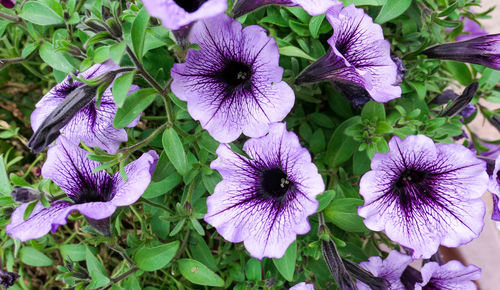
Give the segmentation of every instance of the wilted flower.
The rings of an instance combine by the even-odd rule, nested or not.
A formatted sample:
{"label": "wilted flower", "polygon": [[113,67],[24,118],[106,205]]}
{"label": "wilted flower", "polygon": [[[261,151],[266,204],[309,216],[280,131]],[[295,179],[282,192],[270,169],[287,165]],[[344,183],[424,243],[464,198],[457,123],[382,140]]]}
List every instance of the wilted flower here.
{"label": "wilted flower", "polygon": [[462,145],[454,144],[436,144],[428,137],[421,135],[413,135],[402,140],[396,136],[389,141],[389,153],[376,153],[371,162],[371,170],[362,176],[360,183],[360,193],[364,198],[366,204],[358,209],[358,214],[365,218],[364,223],[370,229],[376,231],[384,230],[390,239],[412,249],[414,258],[428,258],[436,252],[440,244],[449,247],[456,247],[466,243],[479,236],[484,224],[485,206],[481,198],[487,188],[488,176],[485,162],[477,159],[473,153]]}
{"label": "wilted flower", "polygon": [[443,44],[434,46],[423,51],[422,53],[426,55],[430,58],[434,58],[446,60],[453,60],[463,62],[478,64],[495,69],[500,70],[500,34],[491,34],[489,35],[482,36],[463,41]]}
{"label": "wilted flower", "polygon": [[177,30],[196,21],[205,19],[224,13],[227,8],[227,0],[142,0],[143,3],[150,15],[162,19],[162,25],[171,30]]}
{"label": "wilted flower", "polygon": [[40,202],[36,205],[31,215],[27,220],[23,220],[24,212],[29,204],[23,204],[14,211],[11,217],[11,224],[6,226],[6,232],[13,237],[24,241],[42,237],[51,230],[54,232],[58,226],[66,224],[66,218],[71,212],[76,210],[83,214],[89,221],[97,223],[111,216],[117,207],[129,205],[139,199],[151,181],[151,176],[154,170],[158,156],[156,152],[152,151],[145,153],[138,159],[125,166],[125,171],[129,181],[124,181],[119,173],[111,176],[104,170],[93,173],[91,172],[101,164],[86,157],[87,152],[73,144],[62,135],[55,145],[48,150],[47,160],[42,168],[42,174],[44,178],[49,178],[61,188],[72,202],[65,200],[59,200],[52,203],[50,208],[45,208]]}
{"label": "wilted flower", "polygon": [[14,7],[16,2],[16,0],[0,0],[0,2],[4,7],[9,8],[9,9]]}
{"label": "wilted flower", "polygon": [[481,275],[481,270],[473,264],[466,267],[458,261],[453,260],[443,265],[440,265],[435,262],[429,262],[424,265],[421,270],[423,282],[415,285],[415,290],[428,289],[450,289],[471,290],[478,289],[472,280],[479,280]]}
{"label": "wilted flower", "polygon": [[390,43],[384,39],[382,28],[378,24],[374,24],[372,20],[364,11],[352,5],[342,8],[342,2],[334,5],[327,11],[326,16],[334,30],[334,34],[328,41],[331,47],[325,55],[302,71],[296,80],[297,85],[327,80],[360,86],[366,90],[375,101],[386,102],[401,96],[401,89],[398,84],[402,78],[397,66],[391,58],[390,51]]}
{"label": "wilted flower", "polygon": [[[381,257],[376,256],[370,257],[368,261],[358,264],[363,268],[367,270],[377,277],[383,277],[390,283],[390,287],[388,289],[394,290],[397,289],[404,289],[404,285],[402,284],[400,279],[402,274],[406,268],[413,260],[410,256],[402,254],[395,250],[392,250],[389,254],[386,259],[382,260]],[[358,290],[368,290],[372,289],[367,285],[358,280],[357,284]]]}
{"label": "wilted flower", "polygon": [[263,137],[249,139],[244,145],[243,149],[248,155],[250,159],[233,152],[227,144],[221,144],[217,150],[218,158],[212,162],[211,167],[219,172],[223,179],[215,188],[214,192],[207,200],[207,213],[204,218],[206,222],[215,227],[219,233],[227,240],[235,243],[243,241],[246,248],[252,256],[261,259],[265,257],[279,258],[283,256],[288,246],[296,239],[296,234],[306,234],[310,229],[307,217],[315,213],[318,205],[315,197],[324,191],[324,183],[316,167],[311,161],[311,157],[307,150],[300,145],[298,138],[293,132],[286,131],[286,126],[282,123],[275,123],[270,126],[269,134]]}
{"label": "wilted flower", "polygon": [[4,270],[0,270],[0,284],[6,288],[4,289],[7,289],[12,286],[13,286],[15,282],[19,277],[20,276],[16,273],[3,271]]}
{"label": "wilted flower", "polygon": [[14,188],[12,192],[11,191],[11,196],[14,201],[22,203],[27,203],[32,201],[37,200],[40,198],[41,194],[40,192],[31,188],[27,187],[14,186]]}
{"label": "wilted flower", "polygon": [[[97,88],[86,85],[78,81],[73,81],[69,75],[64,81],[58,84],[53,88],[36,104],[36,108],[31,115],[31,125],[35,133],[30,142],[30,146],[36,152],[44,149],[48,142],[35,142],[46,137],[36,135],[54,135],[53,138],[49,138],[49,144],[55,140],[59,134],[59,131],[73,143],[78,144],[82,141],[87,145],[92,147],[96,146],[112,154],[118,150],[120,143],[128,140],[128,136],[125,129],[117,129],[113,127],[113,120],[117,110],[110,87],[104,91],[99,108],[97,106],[95,96]],[[100,64],[96,64],[84,72],[79,74],[77,78],[86,79],[92,79],[119,68],[110,60]],[[61,124],[60,119],[56,117],[53,123],[46,127],[47,119],[53,116],[52,113],[60,109],[61,106],[69,101],[68,97],[76,99],[68,105],[60,115],[66,114],[66,111],[71,111],[75,105],[79,111],[68,114],[67,125]],[[138,122],[140,118],[136,118],[129,126],[135,126]],[[132,85],[130,92],[137,90],[138,86]],[[78,89],[81,96],[75,96],[74,92]],[[40,134],[39,130],[45,130],[49,133]],[[111,81],[117,75],[112,75]],[[90,99],[90,104],[86,101]],[[80,102],[86,102],[81,105]],[[39,146],[38,143],[44,143]]]}
{"label": "wilted flower", "polygon": [[334,4],[339,2],[336,0],[238,0],[234,6],[232,10],[234,17],[239,17],[263,6],[275,4],[279,5],[288,6],[300,6],[308,13],[313,16],[319,15],[325,13],[326,10]]}
{"label": "wilted flower", "polygon": [[200,121],[202,126],[219,142],[231,142],[238,138],[241,133],[251,137],[259,137],[264,135],[268,132],[270,123],[281,121],[290,111],[293,106],[295,97],[293,91],[287,83],[282,80],[283,69],[279,65],[279,53],[277,45],[273,38],[268,36],[262,27],[255,25],[248,26],[243,29],[240,23],[226,15],[221,15],[210,20],[197,22],[193,27],[190,37],[191,42],[199,44],[201,50],[189,49],[185,63],[175,64],[171,72],[173,80],[171,90],[182,100],[187,101],[188,111],[193,118]]}
{"label": "wilted flower", "polygon": [[314,290],[314,284],[310,284],[303,282],[297,284],[292,287],[289,288],[289,290]]}

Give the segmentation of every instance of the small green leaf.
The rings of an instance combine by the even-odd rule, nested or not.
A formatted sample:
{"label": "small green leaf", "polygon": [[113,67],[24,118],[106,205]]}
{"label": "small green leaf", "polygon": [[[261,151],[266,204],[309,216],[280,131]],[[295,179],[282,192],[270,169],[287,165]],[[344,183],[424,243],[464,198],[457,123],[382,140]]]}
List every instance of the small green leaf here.
{"label": "small green leaf", "polygon": [[187,157],[182,143],[177,133],[174,128],[170,127],[164,131],[162,139],[163,146],[166,154],[169,159],[176,169],[178,173],[183,176],[189,171]]}
{"label": "small green leaf", "polygon": [[445,61],[445,67],[450,71],[453,76],[453,78],[463,85],[466,86],[470,85],[473,81],[473,77],[471,72],[469,68],[466,64],[460,62],[452,61]]}
{"label": "small green leaf", "polygon": [[318,38],[320,28],[322,23],[325,18],[325,14],[323,14],[316,16],[312,17],[309,23],[309,29],[311,34],[314,38]]}
{"label": "small green leaf", "polygon": [[34,43],[29,43],[25,46],[23,50],[22,49],[21,57],[26,58],[30,55],[38,48],[39,44],[38,42],[32,42]]}
{"label": "small green leaf", "polygon": [[376,16],[375,22],[379,24],[382,24],[395,18],[399,16],[405,12],[410,6],[412,1],[410,0],[387,0],[387,1],[383,6],[380,12],[377,17]]}
{"label": "small green leaf", "polygon": [[86,248],[84,245],[70,244],[65,244],[67,245],[63,245],[59,248],[61,255],[65,260],[68,259],[75,262],[82,261],[86,260]]}
{"label": "small green leaf", "polygon": [[135,55],[140,61],[142,58],[147,27],[149,22],[150,16],[145,7],[143,7],[139,12],[136,17],[132,25],[131,32],[131,38],[134,51]]}
{"label": "small green leaf", "polygon": [[318,199],[319,204],[318,208],[316,212],[319,212],[326,208],[336,196],[336,192],[333,190],[328,190],[324,192],[316,197],[317,201]]}
{"label": "small green leaf", "polygon": [[281,47],[280,46],[279,51],[281,55],[296,57],[307,59],[313,61],[317,60],[307,54],[302,50],[301,49],[294,46],[284,46],[286,47]]}
{"label": "small green leaf", "polygon": [[203,264],[195,260],[189,259],[182,259],[178,261],[179,271],[181,272],[182,276],[191,282],[195,284],[216,287],[220,287],[224,286],[224,280]]}
{"label": "small green leaf", "polygon": [[328,144],[326,157],[327,156],[327,162],[330,167],[336,167],[346,161],[350,159],[353,154],[357,149],[359,143],[349,136],[345,135],[345,131],[347,128],[360,122],[361,118],[359,116],[355,116],[345,121],[337,127]]}
{"label": "small green leaf", "polygon": [[367,119],[375,122],[381,120],[385,120],[386,116],[384,105],[381,103],[376,102],[372,101],[369,101],[364,105],[362,110],[361,115],[363,119]]}
{"label": "small green leaf", "polygon": [[112,87],[112,91],[114,100],[117,106],[120,108],[122,107],[130,90],[134,76],[136,72],[136,70],[135,70],[131,72],[125,73],[116,79]]}
{"label": "small green leaf", "polygon": [[20,250],[19,255],[21,260],[24,264],[36,267],[49,266],[53,265],[53,260],[43,253],[38,250],[31,247],[22,247]]}
{"label": "small green leaf", "polygon": [[167,265],[172,259],[175,255],[180,245],[179,241],[175,241],[170,243],[151,248],[142,248],[138,250],[136,254],[134,259],[136,263],[139,268],[145,271],[153,271],[161,269]]}
{"label": "small green leaf", "polygon": [[[40,47],[39,54],[43,61],[50,66],[56,70],[58,70],[68,74],[75,70],[71,63],[65,58],[64,53],[60,51],[56,51],[52,44],[48,42],[44,42]],[[37,3],[35,2],[27,2],[30,3]]]}
{"label": "small green leaf", "polygon": [[146,88],[134,92],[127,97],[121,108],[119,108],[116,114],[113,122],[113,126],[118,129],[126,127],[128,125],[141,114],[141,112],[145,109],[155,100],[157,95],[155,89],[151,88]]}
{"label": "small green leaf", "polygon": [[109,283],[110,281],[103,266],[99,261],[94,255],[88,246],[86,248],[85,257],[87,265],[87,269],[92,280],[91,284],[88,286],[92,289],[98,288],[103,286]]}
{"label": "small green leaf", "polygon": [[249,259],[246,265],[245,272],[247,279],[251,281],[260,281],[261,279],[262,273],[261,262],[254,258],[250,258],[252,259]]}
{"label": "small green leaf", "polygon": [[364,232],[369,231],[364,224],[362,219],[357,213],[357,207],[363,205],[363,200],[355,198],[339,198],[341,199],[336,199],[325,209],[324,213],[327,220],[333,223],[342,229],[349,232]]}
{"label": "small green leaf", "polygon": [[276,267],[280,273],[285,279],[289,281],[293,281],[293,277],[295,269],[295,265],[297,256],[297,244],[295,240],[288,248],[285,253],[283,257],[279,259],[273,259],[273,262]]}
{"label": "small green leaf", "polygon": [[12,189],[7,173],[4,160],[3,155],[0,155],[0,194],[5,195],[10,195]]}
{"label": "small green leaf", "polygon": [[62,17],[53,10],[41,2],[34,1],[30,1],[25,3],[21,12],[19,16],[29,22],[36,24],[45,26],[48,25],[63,24],[64,22]]}

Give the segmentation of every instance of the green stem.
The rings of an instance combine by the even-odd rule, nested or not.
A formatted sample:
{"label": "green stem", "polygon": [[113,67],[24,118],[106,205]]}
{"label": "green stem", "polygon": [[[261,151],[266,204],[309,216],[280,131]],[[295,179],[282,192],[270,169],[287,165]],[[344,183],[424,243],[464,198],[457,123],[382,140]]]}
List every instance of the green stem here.
{"label": "green stem", "polygon": [[120,150],[122,153],[129,154],[133,152],[138,150],[147,145],[159,135],[167,126],[167,124],[164,124],[159,127],[149,136],[145,139],[129,147],[124,148]]}
{"label": "green stem", "polygon": [[105,287],[101,289],[105,290],[110,289],[114,284],[118,283],[122,280],[126,278],[130,275],[134,273],[139,270],[139,268],[135,266],[133,268],[115,278],[109,279],[112,281]]}
{"label": "green stem", "polygon": [[34,162],[30,164],[30,165],[23,176],[22,175],[22,179],[26,179],[26,178],[30,173],[31,169],[40,161],[43,159],[44,159],[45,155],[44,157],[45,154],[42,154],[38,155]]}
{"label": "green stem", "polygon": [[11,21],[18,23],[21,23],[21,19],[18,17],[14,15],[8,14],[1,12],[0,13],[0,18],[3,18],[8,20]]}
{"label": "green stem", "polygon": [[171,210],[164,206],[150,201],[144,198],[141,198],[140,201],[153,207],[161,209],[171,214],[174,214]]}
{"label": "green stem", "polygon": [[176,254],[173,259],[173,261],[177,260],[182,254],[185,250],[186,249],[190,234],[190,230],[188,226],[187,227],[187,228],[185,236],[183,241],[180,247],[176,253]]}

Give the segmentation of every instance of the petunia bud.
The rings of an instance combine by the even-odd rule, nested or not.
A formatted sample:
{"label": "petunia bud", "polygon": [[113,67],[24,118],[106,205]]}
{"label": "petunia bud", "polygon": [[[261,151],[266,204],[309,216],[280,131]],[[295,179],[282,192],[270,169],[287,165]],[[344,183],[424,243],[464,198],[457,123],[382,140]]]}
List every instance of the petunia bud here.
{"label": "petunia bud", "polygon": [[340,257],[334,244],[330,238],[328,241],[322,240],[321,242],[321,246],[324,258],[329,269],[339,288],[343,290],[357,289],[351,278],[348,273],[345,266]]}
{"label": "petunia bud", "polygon": [[14,201],[22,203],[26,203],[34,201],[39,199],[41,195],[42,194],[38,191],[28,187],[25,187],[15,186],[12,192],[11,191],[11,195]]}
{"label": "petunia bud", "polygon": [[16,0],[0,0],[0,4],[1,4],[5,7],[11,9],[9,8],[13,8],[16,2]]}
{"label": "petunia bud", "polygon": [[403,272],[400,279],[405,288],[405,289],[410,290],[411,288],[411,290],[415,289],[415,284],[417,283],[421,283],[422,281],[422,277],[421,273],[417,270],[410,266],[407,266],[407,267]]}
{"label": "petunia bud", "polygon": [[110,217],[103,219],[98,220],[89,218],[90,217],[86,217],[87,222],[98,232],[102,235],[106,237],[111,237],[111,221]]}
{"label": "petunia bud", "polygon": [[500,70],[500,34],[491,34],[489,35],[481,36],[464,41],[444,44],[434,46],[423,51],[423,54],[428,55],[426,57],[447,60],[453,60],[463,62],[478,64],[495,69]]}
{"label": "petunia bud", "polygon": [[351,275],[354,278],[362,282],[367,285],[373,290],[384,290],[389,289],[390,283],[384,278],[380,277],[376,277],[371,273],[351,261],[346,259],[342,259],[343,262],[346,269]]}
{"label": "petunia bud", "polygon": [[462,95],[457,98],[448,106],[446,108],[442,113],[441,115],[444,116],[452,116],[458,113],[461,113],[469,104],[473,98],[478,88],[478,82],[473,82],[473,83],[466,87],[466,88],[462,94]]}

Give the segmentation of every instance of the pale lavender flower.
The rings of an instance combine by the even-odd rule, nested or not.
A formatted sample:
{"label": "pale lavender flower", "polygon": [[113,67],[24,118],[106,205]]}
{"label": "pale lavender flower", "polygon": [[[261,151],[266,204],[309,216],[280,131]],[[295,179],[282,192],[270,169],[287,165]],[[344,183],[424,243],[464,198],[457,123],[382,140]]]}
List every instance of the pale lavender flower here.
{"label": "pale lavender flower", "polygon": [[162,19],[162,25],[171,30],[178,30],[196,21],[205,19],[224,13],[227,8],[227,0],[142,0],[143,3],[150,15]]}
{"label": "pale lavender flower", "polygon": [[16,0],[0,0],[0,5],[1,3],[4,7],[9,8],[9,9],[14,7],[16,2]]}
{"label": "pale lavender flower", "polygon": [[129,181],[124,181],[119,173],[110,176],[104,169],[92,174],[92,170],[101,165],[99,162],[93,161],[85,157],[88,152],[78,147],[61,135],[56,144],[48,150],[47,159],[42,168],[42,174],[44,178],[49,178],[63,190],[71,201],[59,200],[52,203],[50,208],[46,208],[39,202],[35,207],[31,215],[27,220],[23,219],[25,210],[29,204],[25,203],[18,207],[11,216],[11,223],[6,226],[6,233],[22,241],[39,238],[51,231],[53,232],[61,225],[66,224],[66,218],[73,211],[78,211],[91,221],[98,221],[103,220],[111,216],[117,207],[132,204],[139,199],[151,181],[151,176],[155,168],[158,157],[157,153],[153,151],[146,152],[138,159],[125,166],[125,171]]}
{"label": "pale lavender flower", "polygon": [[173,81],[171,88],[175,95],[182,100],[187,101],[188,111],[193,118],[200,121],[201,125],[219,142],[231,142],[238,138],[242,132],[249,137],[259,137],[264,135],[268,132],[270,123],[281,121],[290,112],[295,100],[294,92],[286,82],[282,81],[283,68],[279,67],[279,54],[278,47],[274,39],[268,36],[266,32],[262,27],[255,25],[246,26],[243,30],[240,23],[226,15],[221,15],[208,20],[197,22],[193,27],[190,36],[190,41],[200,46],[201,50],[189,49],[185,63],[175,64],[171,72]]}
{"label": "pale lavender flower", "polygon": [[[413,260],[410,256],[402,254],[395,250],[392,250],[389,254],[386,259],[382,260],[382,258],[377,256],[370,257],[368,261],[358,264],[364,269],[368,271],[377,277],[381,277],[386,279],[390,284],[388,289],[395,290],[406,289],[400,279],[402,274],[406,268]],[[359,290],[370,290],[371,288],[367,285],[361,281],[357,281],[357,286]]]}
{"label": "pale lavender flower", "polygon": [[464,23],[464,27],[461,34],[456,37],[455,40],[458,41],[463,41],[488,34],[488,32],[481,28],[481,25],[474,21],[469,18],[466,17]]}
{"label": "pale lavender flower", "polygon": [[479,236],[484,224],[485,206],[481,198],[487,188],[488,178],[485,162],[476,158],[470,150],[459,144],[436,144],[428,137],[421,135],[412,135],[402,140],[396,135],[389,141],[389,153],[376,153],[371,162],[371,170],[362,176],[360,183],[360,194],[365,198],[364,206],[358,208],[358,214],[365,218],[364,223],[370,229],[376,231],[385,230],[386,235],[392,240],[406,247],[413,249],[413,258],[429,258],[436,252],[440,244],[449,247],[456,247],[466,243]]}
{"label": "pale lavender flower", "polygon": [[463,41],[443,44],[434,46],[427,49],[422,52],[430,58],[434,58],[446,60],[453,60],[463,62],[478,64],[495,69],[500,70],[500,34],[492,34],[488,35],[482,36]]}
{"label": "pale lavender flower", "polygon": [[308,13],[313,16],[319,15],[325,13],[327,9],[339,1],[335,0],[238,0],[234,6],[232,10],[234,17],[239,17],[257,9],[264,6],[273,4],[287,6],[300,6]]}
{"label": "pale lavender flower", "polygon": [[[98,147],[112,154],[118,150],[120,143],[128,140],[128,136],[125,129],[117,129],[113,127],[113,120],[117,110],[110,86],[104,92],[98,109],[95,98],[87,105],[75,114],[71,120],[60,130],[61,134],[65,136],[72,142],[76,144],[82,142],[91,147]],[[74,80],[69,75],[64,81],[58,84],[47,93],[36,105],[36,109],[32,112],[31,119],[31,124],[33,131],[37,131],[45,120],[65,99],[72,91],[85,84]],[[96,64],[84,72],[80,73],[77,77],[83,79],[91,79],[120,68],[110,60],[100,64]],[[129,127],[135,126],[139,122],[139,117],[131,123]],[[132,85],[129,94],[139,88],[135,85]]]}
{"label": "pale lavender flower", "polygon": [[423,282],[415,284],[415,290],[425,289],[423,290],[443,289],[464,290],[473,290],[477,288],[472,280],[479,280],[481,275],[481,269],[474,265],[470,265],[466,267],[458,261],[453,260],[443,265],[439,265],[437,262],[429,262],[424,265],[421,270]]}
{"label": "pale lavender flower", "polygon": [[259,259],[264,257],[279,258],[283,256],[288,246],[296,239],[296,234],[306,234],[310,229],[307,217],[315,213],[318,203],[315,197],[324,191],[324,184],[316,166],[312,163],[310,153],[300,145],[298,137],[292,132],[288,132],[284,123],[275,123],[270,126],[269,134],[263,137],[249,139],[244,145],[243,149],[248,155],[250,159],[233,152],[227,144],[221,144],[217,150],[218,158],[212,162],[211,168],[217,170],[222,176],[222,180],[215,188],[214,192],[207,200],[207,213],[204,218],[206,222],[210,224],[227,240],[234,243],[243,242],[250,255]]}
{"label": "pale lavender flower", "polygon": [[488,186],[488,191],[492,194],[493,200],[493,206],[492,219],[496,221],[500,221],[500,205],[499,201],[500,197],[500,157],[499,155],[496,159],[494,169],[490,177],[490,180]]}
{"label": "pale lavender flower", "polygon": [[401,75],[398,67],[391,58],[390,51],[390,43],[384,39],[382,28],[377,24],[373,23],[372,19],[363,10],[352,5],[342,8],[342,3],[337,3],[327,10],[326,16],[334,30],[333,36],[328,41],[331,47],[325,55],[302,71],[296,80],[297,85],[328,80],[342,83],[346,83],[359,86],[366,90],[375,101],[386,102],[401,96],[401,89],[399,85]]}
{"label": "pale lavender flower", "polygon": [[289,288],[289,290],[314,290],[314,284],[310,284],[303,282],[301,282]]}

